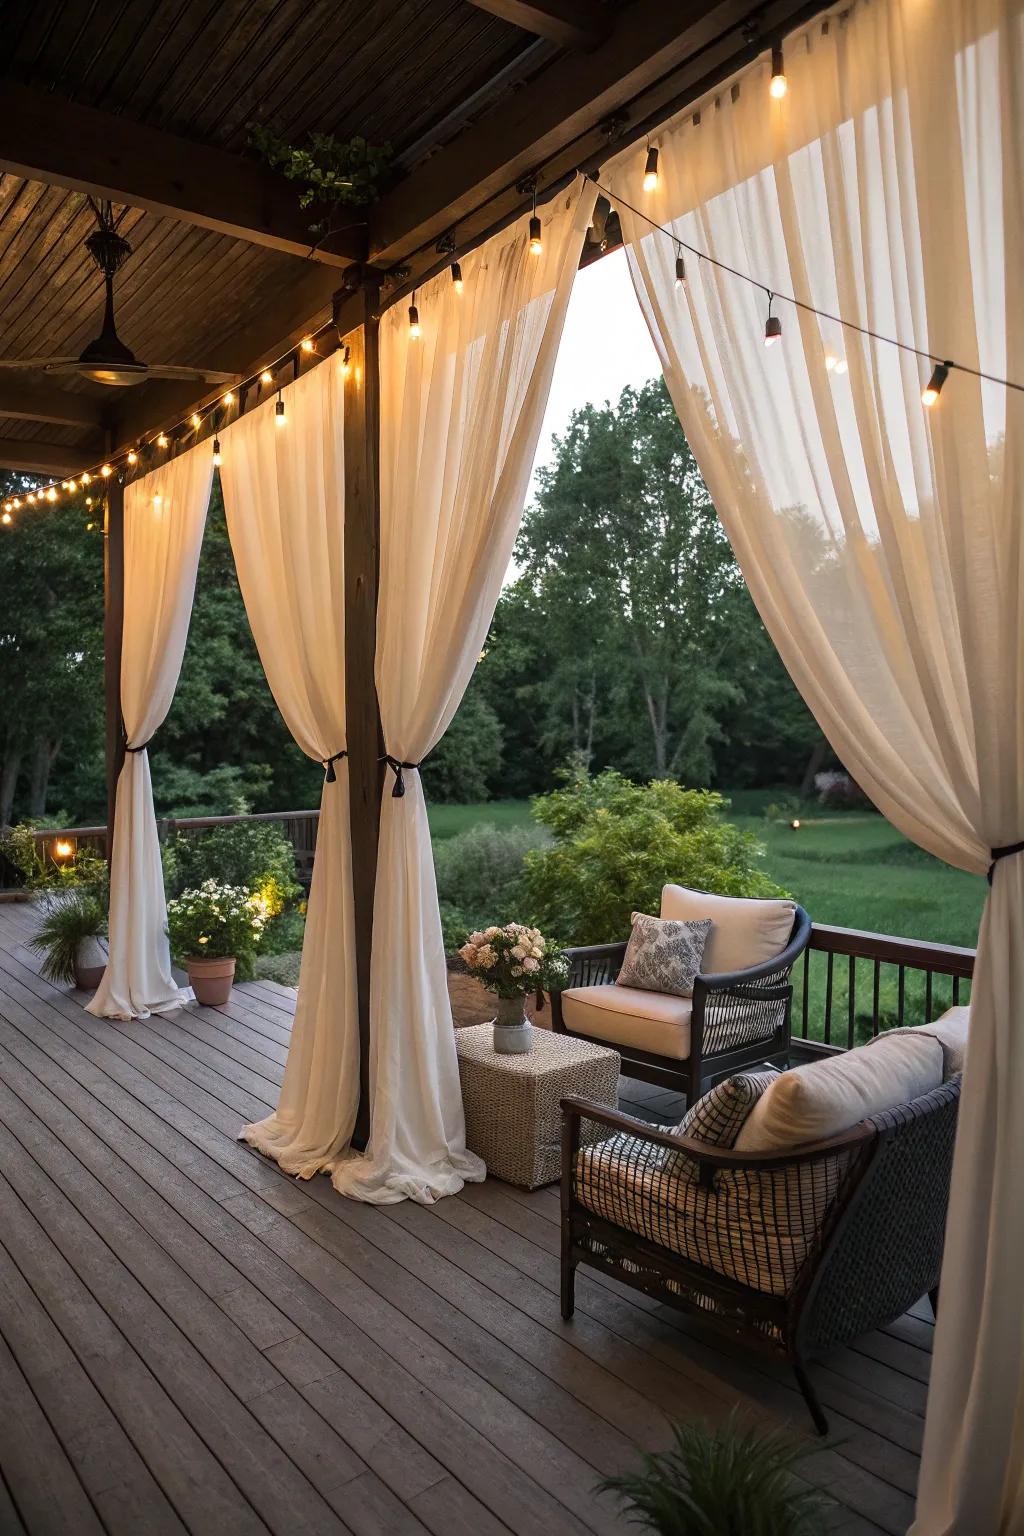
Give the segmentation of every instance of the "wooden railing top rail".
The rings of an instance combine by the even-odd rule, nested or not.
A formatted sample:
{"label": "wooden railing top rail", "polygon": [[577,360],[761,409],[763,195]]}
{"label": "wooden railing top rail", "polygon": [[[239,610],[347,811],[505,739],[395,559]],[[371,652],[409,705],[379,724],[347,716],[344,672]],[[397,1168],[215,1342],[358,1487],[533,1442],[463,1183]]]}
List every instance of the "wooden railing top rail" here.
{"label": "wooden railing top rail", "polygon": [[[159,825],[182,830],[195,830],[245,822],[276,822],[319,817],[319,809],[304,809],[262,813],[251,813],[196,817],[157,817]],[[38,841],[64,837],[77,837],[106,836],[106,824],[91,826],[37,829],[34,835]]]}
{"label": "wooden railing top rail", "polygon": [[814,923],[809,948],[813,950],[900,965],[949,976],[972,977],[976,953],[975,949]]}

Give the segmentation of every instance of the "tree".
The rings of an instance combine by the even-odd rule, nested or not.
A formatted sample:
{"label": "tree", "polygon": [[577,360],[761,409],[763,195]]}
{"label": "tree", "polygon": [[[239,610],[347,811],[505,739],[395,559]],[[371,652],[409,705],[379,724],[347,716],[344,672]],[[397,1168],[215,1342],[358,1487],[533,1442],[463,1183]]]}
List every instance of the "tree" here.
{"label": "tree", "polygon": [[27,477],[0,472],[0,492],[6,500],[18,495],[23,504],[0,531],[0,589],[4,596],[0,625],[0,824],[10,823],[16,816],[43,818],[52,804],[51,777],[62,793],[72,785],[75,774],[102,748],[103,708],[103,543],[100,516],[81,496],[27,505],[27,493],[35,483]]}

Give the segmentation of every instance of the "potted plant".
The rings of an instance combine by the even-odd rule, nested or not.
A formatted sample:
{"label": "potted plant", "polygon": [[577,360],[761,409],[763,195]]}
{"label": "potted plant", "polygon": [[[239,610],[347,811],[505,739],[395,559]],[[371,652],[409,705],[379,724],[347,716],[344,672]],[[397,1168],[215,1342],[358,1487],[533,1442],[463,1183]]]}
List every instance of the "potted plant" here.
{"label": "potted plant", "polygon": [[532,1027],[525,1011],[526,997],[566,981],[567,965],[562,953],[535,928],[509,922],[505,927],[493,926],[471,933],[459,952],[470,975],[478,979],[487,990],[496,994],[497,1014],[492,1022],[495,1052],[511,1054],[528,1052],[532,1047]]}
{"label": "potted plant", "polygon": [[221,1005],[229,1000],[238,960],[251,969],[257,943],[267,917],[248,889],[208,879],[197,887],[187,890],[168,903],[168,933],[172,954],[187,970],[189,982],[199,1003],[212,1006]]}
{"label": "potted plant", "polygon": [[107,963],[107,906],[105,889],[97,886],[73,886],[46,898],[42,920],[30,943],[43,954],[42,975],[57,985],[72,983],[81,990],[93,990],[98,987]]}
{"label": "potted plant", "polygon": [[644,1454],[640,1471],[607,1479],[600,1488],[617,1494],[630,1511],[629,1522],[660,1536],[771,1536],[819,1536],[829,1501],[815,1489],[800,1484],[792,1474],[797,1463],[821,1446],[800,1445],[781,1430],[762,1432],[733,1412],[722,1426],[714,1428],[700,1421],[672,1424],[674,1447],[667,1452]]}

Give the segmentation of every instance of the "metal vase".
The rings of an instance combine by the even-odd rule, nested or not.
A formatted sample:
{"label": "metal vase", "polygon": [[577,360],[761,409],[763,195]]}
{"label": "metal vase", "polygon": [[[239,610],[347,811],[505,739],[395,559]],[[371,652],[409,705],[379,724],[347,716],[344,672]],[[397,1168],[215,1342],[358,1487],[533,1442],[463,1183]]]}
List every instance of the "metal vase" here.
{"label": "metal vase", "polygon": [[523,995],[510,999],[496,998],[497,1013],[493,1023],[493,1045],[497,1054],[526,1054],[533,1048],[532,1027],[525,1013],[526,1000]]}

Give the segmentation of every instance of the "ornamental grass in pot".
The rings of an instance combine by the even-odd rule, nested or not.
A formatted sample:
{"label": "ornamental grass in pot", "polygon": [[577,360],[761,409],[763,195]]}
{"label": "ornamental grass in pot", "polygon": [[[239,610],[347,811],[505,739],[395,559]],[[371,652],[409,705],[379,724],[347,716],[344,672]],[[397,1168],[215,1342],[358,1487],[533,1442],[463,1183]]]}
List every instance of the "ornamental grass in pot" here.
{"label": "ornamental grass in pot", "polygon": [[237,966],[251,974],[255,952],[266,918],[265,913],[247,888],[223,884],[209,878],[197,887],[186,890],[168,903],[168,934],[172,955],[187,970],[189,982],[199,1003],[210,1006],[221,1005],[229,1000]]}
{"label": "ornamental grass in pot", "polygon": [[472,933],[459,951],[470,975],[496,996],[496,1015],[493,1021],[494,1050],[503,1054],[526,1053],[532,1048],[532,1027],[526,1013],[526,997],[563,983],[567,977],[567,964],[560,950],[537,929],[510,922],[503,927],[494,926]]}
{"label": "ornamental grass in pot", "polygon": [[98,884],[69,887],[45,897],[42,919],[30,943],[44,956],[40,972],[46,979],[59,985],[72,984],[81,990],[93,990],[99,986],[107,963],[107,900],[105,887]]}

